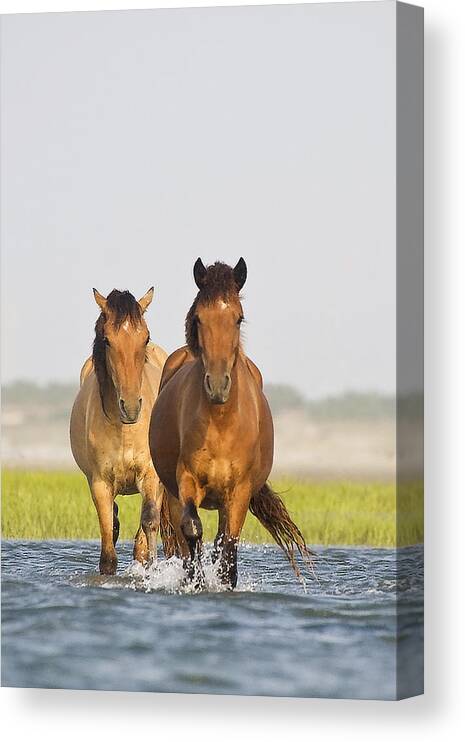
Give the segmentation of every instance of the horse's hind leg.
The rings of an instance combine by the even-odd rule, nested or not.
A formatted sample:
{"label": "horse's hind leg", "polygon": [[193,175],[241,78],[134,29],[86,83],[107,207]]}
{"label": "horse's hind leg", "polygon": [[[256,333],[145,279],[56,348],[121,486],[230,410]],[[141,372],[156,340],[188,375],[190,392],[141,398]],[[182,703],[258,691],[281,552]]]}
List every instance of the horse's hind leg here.
{"label": "horse's hind leg", "polygon": [[99,567],[101,574],[106,574],[110,575],[116,573],[117,559],[114,543],[114,512],[113,508],[114,500],[113,493],[110,487],[102,480],[98,480],[91,482],[91,491],[93,500],[98,514],[101,536],[101,551]]}
{"label": "horse's hind leg", "polygon": [[[183,509],[178,499],[165,490],[166,496],[165,506],[168,510],[169,522],[169,527],[174,530],[174,535],[171,530],[169,535],[162,533],[163,544],[166,558],[173,556],[181,557],[187,560],[190,556],[190,551],[187,543],[181,528],[181,522]],[[162,515],[163,513],[163,504],[162,506]],[[161,524],[163,526],[163,518]]]}
{"label": "horse's hind leg", "polygon": [[114,500],[113,507],[113,543],[115,547],[119,536],[120,528],[120,522],[118,516],[118,506]]}
{"label": "horse's hind leg", "polygon": [[143,529],[141,525],[140,525],[136,534],[134,543],[133,554],[133,558],[137,561],[144,565],[148,560],[148,553],[147,540]]}
{"label": "horse's hind leg", "polygon": [[[181,529],[182,508],[177,498],[173,496],[165,490],[167,500],[165,504],[167,511],[165,514],[165,532],[163,532],[163,526],[162,509],[160,512],[160,529],[165,556],[168,559],[173,556],[181,557],[185,559],[189,559],[190,553],[186,540]],[[140,525],[135,538],[133,557],[142,564],[146,564],[148,560],[148,549],[147,540],[142,525]]]}

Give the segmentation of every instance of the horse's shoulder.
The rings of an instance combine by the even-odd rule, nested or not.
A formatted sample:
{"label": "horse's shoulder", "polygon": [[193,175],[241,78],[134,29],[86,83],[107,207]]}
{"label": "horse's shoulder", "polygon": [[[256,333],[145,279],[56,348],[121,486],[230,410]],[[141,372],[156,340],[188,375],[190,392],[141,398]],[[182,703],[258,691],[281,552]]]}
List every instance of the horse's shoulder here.
{"label": "horse's shoulder", "polygon": [[163,368],[162,377],[160,383],[160,391],[182,366],[187,362],[195,360],[187,345],[179,348],[169,355],[166,360]]}
{"label": "horse's shoulder", "polygon": [[160,346],[152,342],[149,342],[146,349],[146,354],[148,362],[154,365],[160,369],[162,369],[168,356],[167,352]]}
{"label": "horse's shoulder", "polygon": [[262,375],[260,371],[254,362],[247,356],[245,356],[245,362],[248,369],[260,389],[263,390],[263,379]]}
{"label": "horse's shoulder", "polygon": [[93,370],[93,362],[92,357],[88,357],[90,358],[87,358],[84,364],[81,369],[80,376],[80,385],[82,388],[82,386],[84,382]]}

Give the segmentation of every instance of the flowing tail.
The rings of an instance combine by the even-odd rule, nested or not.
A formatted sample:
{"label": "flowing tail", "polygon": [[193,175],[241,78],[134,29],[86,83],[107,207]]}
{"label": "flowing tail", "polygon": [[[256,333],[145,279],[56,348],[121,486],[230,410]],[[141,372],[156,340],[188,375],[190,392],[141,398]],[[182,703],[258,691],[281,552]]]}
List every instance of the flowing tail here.
{"label": "flowing tail", "polygon": [[162,540],[165,557],[168,559],[173,556],[178,554],[178,544],[174,527],[171,521],[168,496],[166,489],[160,484],[163,489],[163,496],[160,517],[160,535]]}
{"label": "flowing tail", "polygon": [[297,577],[302,580],[302,577],[296,559],[296,548],[305,566],[313,572],[313,558],[314,554],[307,546],[303,535],[298,527],[292,520],[281,498],[270,487],[267,483],[251,498],[249,507],[250,511],[268,531],[276,542],[280,546],[290,563]]}

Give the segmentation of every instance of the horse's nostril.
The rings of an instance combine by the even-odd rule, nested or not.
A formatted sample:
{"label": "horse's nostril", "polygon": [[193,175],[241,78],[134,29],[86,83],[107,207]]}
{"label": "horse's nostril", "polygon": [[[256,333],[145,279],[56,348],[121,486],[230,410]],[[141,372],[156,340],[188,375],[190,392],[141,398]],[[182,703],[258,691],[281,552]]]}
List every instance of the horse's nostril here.
{"label": "horse's nostril", "polygon": [[121,412],[124,414],[126,413],[124,400],[121,397],[119,400],[119,404]]}
{"label": "horse's nostril", "polygon": [[142,398],[139,398],[139,408],[141,408],[142,404]]}
{"label": "horse's nostril", "polygon": [[205,376],[205,384],[208,392],[211,393],[213,392],[210,382],[210,375],[207,373]]}
{"label": "horse's nostril", "polygon": [[224,388],[223,386],[224,391],[228,391],[230,387],[231,383],[231,376],[228,374],[225,375]]}

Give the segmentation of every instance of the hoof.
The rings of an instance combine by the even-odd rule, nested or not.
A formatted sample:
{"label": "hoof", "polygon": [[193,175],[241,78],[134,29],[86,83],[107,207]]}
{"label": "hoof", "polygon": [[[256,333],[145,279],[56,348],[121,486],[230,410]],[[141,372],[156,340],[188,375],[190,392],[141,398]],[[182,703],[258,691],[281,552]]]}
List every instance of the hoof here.
{"label": "hoof", "polygon": [[104,560],[100,559],[99,570],[101,575],[115,575],[117,568],[117,559],[108,560],[108,559]]}
{"label": "hoof", "polygon": [[229,590],[234,590],[237,585],[238,576],[237,571],[234,567],[224,567],[218,571],[218,576],[222,584]]}

